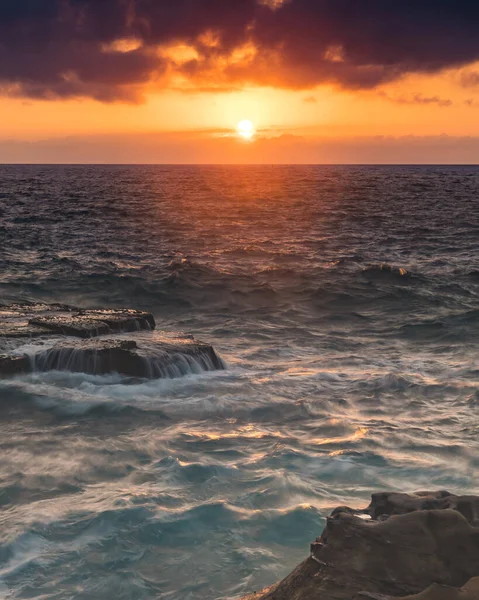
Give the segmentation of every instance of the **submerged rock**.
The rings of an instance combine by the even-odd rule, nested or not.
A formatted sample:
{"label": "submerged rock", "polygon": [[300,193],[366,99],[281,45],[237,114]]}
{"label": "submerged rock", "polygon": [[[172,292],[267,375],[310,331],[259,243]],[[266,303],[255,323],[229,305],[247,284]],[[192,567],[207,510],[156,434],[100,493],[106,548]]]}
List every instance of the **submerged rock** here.
{"label": "submerged rock", "polygon": [[224,364],[212,346],[191,337],[154,331],[156,326],[152,314],[133,310],[81,310],[62,305],[26,304],[20,305],[0,306],[0,360],[0,376],[9,376],[32,371],[44,371],[55,370],[103,374],[115,372],[129,376],[145,378],[177,377],[191,373],[224,369]]}
{"label": "submerged rock", "polygon": [[400,597],[421,600],[479,600],[479,557],[479,523],[478,518],[479,496],[458,496],[442,491],[438,492],[420,492],[412,495],[391,493],[375,494],[369,507],[359,511],[344,507],[337,508],[328,519],[324,532],[311,546],[311,556],[280,583],[262,592],[249,596],[243,600],[357,600],[363,599],[388,600]]}

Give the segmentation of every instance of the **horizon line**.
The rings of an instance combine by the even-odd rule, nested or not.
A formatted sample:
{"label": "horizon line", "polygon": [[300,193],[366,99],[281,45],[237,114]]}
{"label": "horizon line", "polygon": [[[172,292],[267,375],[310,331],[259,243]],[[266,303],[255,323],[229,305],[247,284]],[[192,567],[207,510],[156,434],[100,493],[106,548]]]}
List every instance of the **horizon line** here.
{"label": "horizon line", "polygon": [[301,163],[274,162],[254,163],[242,163],[238,162],[228,163],[204,163],[182,162],[172,163],[150,162],[143,163],[119,162],[49,162],[45,163],[37,162],[0,162],[0,167],[7,166],[157,166],[180,167],[184,166],[213,167],[241,167],[280,166],[354,166],[391,167],[396,166],[401,167],[434,166],[479,167],[479,162],[469,163],[457,162],[440,163],[426,162],[404,163],[381,163],[367,162],[361,163],[349,162],[339,163],[341,162]]}

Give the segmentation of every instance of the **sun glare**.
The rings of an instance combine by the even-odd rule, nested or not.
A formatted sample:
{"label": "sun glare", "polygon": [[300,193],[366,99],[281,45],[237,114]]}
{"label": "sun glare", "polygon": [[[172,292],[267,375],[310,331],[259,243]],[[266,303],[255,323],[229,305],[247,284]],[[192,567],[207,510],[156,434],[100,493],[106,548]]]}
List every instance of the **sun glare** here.
{"label": "sun glare", "polygon": [[252,122],[248,120],[243,120],[238,123],[237,128],[238,135],[247,140],[251,140],[255,132],[254,126]]}

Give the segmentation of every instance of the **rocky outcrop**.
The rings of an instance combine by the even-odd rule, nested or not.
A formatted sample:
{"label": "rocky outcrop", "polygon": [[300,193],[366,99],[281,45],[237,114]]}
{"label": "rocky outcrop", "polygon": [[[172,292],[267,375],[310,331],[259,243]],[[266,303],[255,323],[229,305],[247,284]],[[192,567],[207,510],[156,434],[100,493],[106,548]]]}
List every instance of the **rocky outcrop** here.
{"label": "rocky outcrop", "polygon": [[328,519],[323,534],[312,544],[310,557],[282,582],[262,592],[248,596],[245,600],[357,600],[365,599],[384,600],[401,597],[422,600],[479,600],[479,550],[479,498],[474,496],[458,496],[442,490],[441,492],[420,492],[412,495],[387,493],[373,495],[371,503],[365,510],[354,510],[344,506],[336,509]]}
{"label": "rocky outcrop", "polygon": [[224,365],[211,345],[190,338],[166,336],[157,331],[150,334],[137,335],[134,339],[109,339],[98,338],[84,341],[67,339],[58,343],[53,347],[32,355],[33,369],[39,371],[49,371],[53,370],[64,371],[81,372],[98,375],[116,372],[128,376],[144,378],[172,378],[194,373],[224,369]]}
{"label": "rocky outcrop", "polygon": [[177,377],[191,373],[224,369],[224,364],[211,345],[196,340],[192,337],[155,331],[156,324],[152,314],[133,310],[81,310],[61,305],[28,304],[0,306],[0,352],[0,376],[10,376],[31,371],[44,371],[55,370],[103,374],[115,372],[132,377],[149,378]]}
{"label": "rocky outcrop", "polygon": [[86,338],[113,333],[155,329],[155,320],[150,313],[128,309],[114,310],[83,310],[59,304],[26,303],[26,304],[0,305],[0,335],[7,338],[28,338],[52,335],[64,335]]}

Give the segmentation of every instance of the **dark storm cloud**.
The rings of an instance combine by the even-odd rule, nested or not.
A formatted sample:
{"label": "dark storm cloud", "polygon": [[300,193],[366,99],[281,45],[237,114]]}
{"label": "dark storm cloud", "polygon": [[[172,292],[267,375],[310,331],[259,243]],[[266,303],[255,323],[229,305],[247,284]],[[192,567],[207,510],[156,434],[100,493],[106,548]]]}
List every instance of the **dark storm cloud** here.
{"label": "dark storm cloud", "polygon": [[408,72],[433,72],[446,67],[464,64],[479,58],[479,3],[475,1],[458,0],[291,0],[280,9],[264,15],[255,35],[263,48],[281,47],[284,64],[285,79],[292,85],[308,85],[322,79],[335,81],[347,87],[372,87]]}
{"label": "dark storm cloud", "polygon": [[[0,84],[10,93],[39,97],[91,96],[103,100],[134,99],[145,82],[155,81],[160,87],[167,69],[176,68],[201,87],[218,84],[228,87],[245,82],[306,89],[322,82],[332,82],[347,88],[371,88],[410,72],[434,72],[444,68],[467,64],[479,59],[479,2],[463,0],[275,0],[72,0],[0,0]],[[158,46],[181,43],[196,47],[198,58],[181,65],[172,65],[171,58],[159,55]],[[251,41],[257,49],[257,55],[248,61],[227,61],[232,51]],[[133,46],[126,52],[119,52],[118,40],[136,40],[138,47]],[[204,32],[214,34],[215,44],[205,41]]]}

